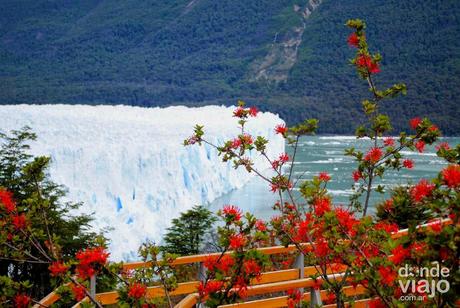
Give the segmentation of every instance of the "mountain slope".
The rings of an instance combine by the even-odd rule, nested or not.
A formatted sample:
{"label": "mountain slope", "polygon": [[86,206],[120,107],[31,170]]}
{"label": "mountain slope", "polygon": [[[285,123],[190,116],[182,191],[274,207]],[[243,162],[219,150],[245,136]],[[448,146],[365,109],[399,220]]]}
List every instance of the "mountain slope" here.
{"label": "mountain slope", "polygon": [[353,51],[345,43],[348,31],[343,25],[348,18],[362,18],[367,21],[369,41],[383,54],[384,60],[378,82],[384,85],[401,81],[407,82],[409,89],[407,97],[385,105],[384,110],[394,116],[396,128],[404,127],[411,116],[430,116],[447,134],[460,134],[459,108],[460,80],[460,2],[453,0],[391,1],[365,0],[287,0],[273,1],[211,0],[111,1],[107,0],[83,1],[10,0],[5,2],[0,20],[0,103],[44,103],[127,104],[143,106],[161,106],[177,104],[200,105],[215,103],[233,104],[236,98],[243,98],[267,110],[277,112],[290,123],[309,117],[319,117],[321,132],[334,133],[350,133],[356,125],[354,118],[359,115],[359,100],[368,94],[364,83],[357,79],[352,68],[346,64]]}

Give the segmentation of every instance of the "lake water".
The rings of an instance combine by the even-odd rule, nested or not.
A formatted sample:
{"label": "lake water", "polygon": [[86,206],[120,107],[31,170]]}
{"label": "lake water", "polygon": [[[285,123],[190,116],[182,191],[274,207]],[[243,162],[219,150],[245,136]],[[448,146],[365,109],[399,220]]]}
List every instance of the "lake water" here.
{"label": "lake water", "polygon": [[[320,172],[324,171],[329,173],[332,178],[328,185],[329,191],[333,198],[334,204],[347,204],[352,193],[352,172],[357,166],[352,157],[344,156],[344,149],[352,147],[365,151],[370,145],[370,140],[357,140],[352,136],[310,136],[302,138],[299,144],[293,175],[294,180],[300,176],[304,179],[311,179]],[[231,192],[217,199],[209,205],[211,210],[216,211],[226,204],[236,205],[245,211],[249,211],[259,218],[268,219],[277,213],[272,209],[272,205],[278,200],[278,195],[273,193],[269,189],[269,184],[259,178],[255,178],[242,188]],[[412,170],[403,169],[399,171],[388,171],[379,183],[384,184],[388,188],[402,184],[415,183],[424,178],[433,178],[447,163],[436,155],[434,146],[426,147],[424,154],[407,150],[402,152],[405,158],[413,159],[415,165]],[[387,196],[375,192],[371,198],[371,206],[376,204]],[[451,146],[460,143],[460,138],[443,138],[442,142],[447,141]],[[286,151],[291,155],[293,150],[287,146]]]}

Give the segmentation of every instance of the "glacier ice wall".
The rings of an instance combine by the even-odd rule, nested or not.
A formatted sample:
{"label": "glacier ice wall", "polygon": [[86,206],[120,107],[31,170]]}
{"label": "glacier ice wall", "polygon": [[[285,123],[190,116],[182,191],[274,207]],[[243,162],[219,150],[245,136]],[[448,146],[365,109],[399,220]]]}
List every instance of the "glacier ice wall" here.
{"label": "glacier ice wall", "polygon": [[[93,214],[95,229],[109,227],[113,229],[107,234],[111,241],[110,248],[112,260],[136,260],[138,246],[146,239],[160,241],[165,228],[169,226],[171,219],[196,204],[204,204],[246,183],[252,177],[243,170],[234,170],[231,164],[221,163],[215,150],[207,146],[184,147],[181,142],[192,133],[194,124],[204,124],[207,138],[218,143],[239,133],[236,121],[232,116],[233,108],[210,106],[198,108],[177,107],[159,108],[146,108],[123,106],[9,105],[0,107],[0,130],[6,132],[29,125],[38,136],[38,140],[32,144],[32,154],[49,155],[53,158],[50,173],[53,180],[69,188],[68,199],[85,202],[80,211]],[[271,141],[269,150],[274,156],[284,151],[284,140],[274,134],[274,125],[284,122],[277,116],[270,113],[262,113],[247,124],[248,132],[266,137]],[[260,170],[269,168],[262,160],[257,160],[256,165]]]}

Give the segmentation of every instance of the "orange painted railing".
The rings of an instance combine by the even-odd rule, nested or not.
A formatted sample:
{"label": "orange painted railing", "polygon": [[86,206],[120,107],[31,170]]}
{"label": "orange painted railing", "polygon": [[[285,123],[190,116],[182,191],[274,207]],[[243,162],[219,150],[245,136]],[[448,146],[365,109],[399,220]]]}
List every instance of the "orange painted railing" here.
{"label": "orange painted railing", "polygon": [[[300,264],[297,268],[263,273],[261,277],[260,281],[253,281],[251,286],[247,287],[249,296],[282,291],[299,288],[309,288],[313,286],[313,280],[305,277],[316,274],[316,270],[314,266],[306,267],[303,266],[303,255],[298,255],[302,257]],[[195,294],[199,281],[191,281],[178,284],[178,288],[171,292],[171,295],[184,295],[189,294],[175,307],[191,307],[196,304],[198,299],[197,294]],[[172,265],[181,265],[198,263],[202,263],[207,257],[220,255],[220,253],[214,253],[212,254],[205,254],[179,257],[170,263]],[[295,245],[288,246],[276,246],[260,248],[257,250],[269,255],[274,255],[298,251]],[[95,294],[96,300],[104,305],[115,304],[118,300],[118,293],[115,291]],[[41,300],[34,308],[49,306],[59,300],[59,295],[54,292],[52,292]],[[123,269],[128,270],[151,266],[151,262],[131,262],[122,265]],[[163,288],[158,286],[148,288],[147,297],[159,297],[165,294]],[[270,305],[276,305],[266,307],[282,307],[277,305],[284,302],[286,297],[277,297],[264,300]],[[391,235],[394,238],[399,238],[407,234],[409,230],[405,229]],[[453,222],[448,219],[443,219],[442,224],[450,224]],[[301,243],[301,247],[309,247],[310,243]],[[416,228],[424,228],[431,224],[424,224]],[[310,293],[305,293],[304,296],[309,299]],[[73,307],[80,307],[79,302]],[[357,289],[358,294],[362,289]],[[88,297],[83,300],[88,302]],[[248,307],[252,307],[248,301]],[[225,307],[232,307],[227,304]],[[231,251],[226,253],[231,255]],[[274,301],[271,304],[270,300]],[[237,305],[244,305],[242,303]]]}

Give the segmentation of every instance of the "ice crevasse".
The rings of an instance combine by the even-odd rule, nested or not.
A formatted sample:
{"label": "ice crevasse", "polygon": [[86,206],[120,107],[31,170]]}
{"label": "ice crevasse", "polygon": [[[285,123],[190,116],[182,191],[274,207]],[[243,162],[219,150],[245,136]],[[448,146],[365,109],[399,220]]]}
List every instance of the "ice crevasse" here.
{"label": "ice crevasse", "polygon": [[[31,149],[33,154],[52,156],[50,172],[52,179],[68,188],[68,200],[84,202],[80,212],[93,213],[93,226],[98,230],[109,227],[107,235],[110,241],[111,260],[132,260],[137,258],[137,249],[142,242],[147,239],[159,242],[166,228],[170,225],[171,219],[197,204],[205,204],[230,191],[244,185],[253,175],[249,174],[242,168],[235,170],[231,163],[222,163],[215,150],[208,145],[183,147],[183,140],[192,134],[194,124],[204,125],[205,135],[208,140],[218,144],[237,135],[240,131],[236,120],[232,115],[234,108],[219,106],[192,108],[180,106],[164,108],[147,108],[124,106],[44,105],[0,105],[0,131],[5,132],[29,125],[38,136]],[[275,157],[284,151],[284,139],[275,134],[274,127],[284,122],[276,115],[265,112],[247,122],[247,133],[263,136],[270,140],[268,154]],[[252,153],[257,169],[264,170],[269,168],[268,163]]]}

